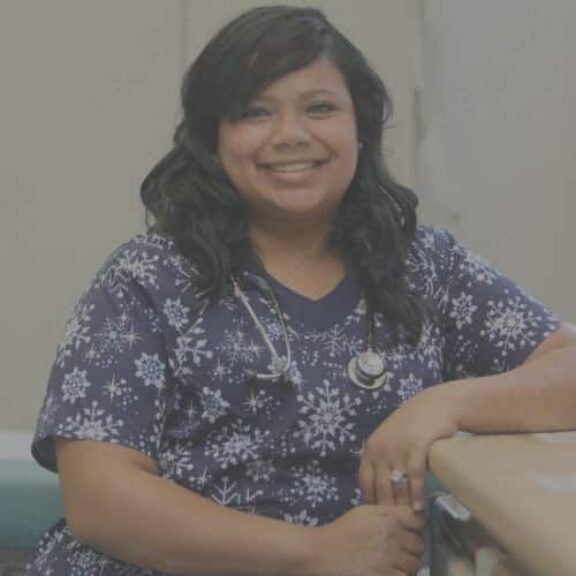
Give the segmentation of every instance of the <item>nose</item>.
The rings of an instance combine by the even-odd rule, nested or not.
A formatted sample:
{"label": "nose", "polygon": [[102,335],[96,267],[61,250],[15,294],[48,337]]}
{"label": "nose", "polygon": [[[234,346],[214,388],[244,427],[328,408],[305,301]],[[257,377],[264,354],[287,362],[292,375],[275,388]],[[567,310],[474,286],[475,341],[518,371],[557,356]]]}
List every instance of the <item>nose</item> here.
{"label": "nose", "polygon": [[284,112],[277,115],[275,120],[271,142],[276,147],[281,148],[297,146],[305,146],[310,142],[311,136],[304,119],[299,116],[299,114],[290,112]]}

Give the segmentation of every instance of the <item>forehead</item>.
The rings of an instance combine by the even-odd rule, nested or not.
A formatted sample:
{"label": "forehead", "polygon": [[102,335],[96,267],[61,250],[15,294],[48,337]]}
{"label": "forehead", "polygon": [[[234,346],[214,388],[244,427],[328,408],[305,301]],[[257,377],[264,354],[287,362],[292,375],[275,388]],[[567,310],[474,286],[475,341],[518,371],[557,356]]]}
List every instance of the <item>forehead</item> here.
{"label": "forehead", "polygon": [[321,58],[315,61],[308,66],[282,76],[257,94],[256,98],[263,99],[278,99],[330,93],[343,98],[351,98],[345,79],[336,65],[328,59]]}

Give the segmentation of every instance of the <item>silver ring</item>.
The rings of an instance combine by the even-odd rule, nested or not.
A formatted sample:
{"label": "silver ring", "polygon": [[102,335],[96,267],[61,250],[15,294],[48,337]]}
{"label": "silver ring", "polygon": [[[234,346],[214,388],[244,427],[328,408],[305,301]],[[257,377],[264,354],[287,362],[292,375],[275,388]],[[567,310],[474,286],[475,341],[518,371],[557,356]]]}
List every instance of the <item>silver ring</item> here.
{"label": "silver ring", "polygon": [[410,478],[408,474],[399,470],[395,469],[390,474],[390,481],[394,484],[405,484],[410,482]]}

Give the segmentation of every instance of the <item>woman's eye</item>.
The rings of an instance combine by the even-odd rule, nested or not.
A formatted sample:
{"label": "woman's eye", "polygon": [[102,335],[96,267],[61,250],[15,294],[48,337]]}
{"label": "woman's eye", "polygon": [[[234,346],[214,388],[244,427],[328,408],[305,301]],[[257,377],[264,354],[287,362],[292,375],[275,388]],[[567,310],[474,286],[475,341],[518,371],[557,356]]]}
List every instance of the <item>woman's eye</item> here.
{"label": "woman's eye", "polygon": [[325,115],[330,114],[336,111],[337,109],[336,105],[330,102],[320,102],[312,104],[308,107],[308,113],[315,115]]}
{"label": "woman's eye", "polygon": [[265,117],[269,115],[270,111],[266,108],[262,106],[250,106],[244,110],[241,115],[241,119],[257,119]]}

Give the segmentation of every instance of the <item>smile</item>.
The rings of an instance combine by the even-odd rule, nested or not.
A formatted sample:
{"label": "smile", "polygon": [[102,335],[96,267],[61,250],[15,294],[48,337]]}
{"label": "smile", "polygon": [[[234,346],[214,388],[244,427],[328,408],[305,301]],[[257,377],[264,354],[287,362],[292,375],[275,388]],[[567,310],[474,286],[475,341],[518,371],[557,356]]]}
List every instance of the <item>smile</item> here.
{"label": "smile", "polygon": [[299,173],[311,170],[327,162],[327,160],[315,160],[313,161],[282,162],[275,163],[263,164],[262,167],[273,172],[284,173]]}

